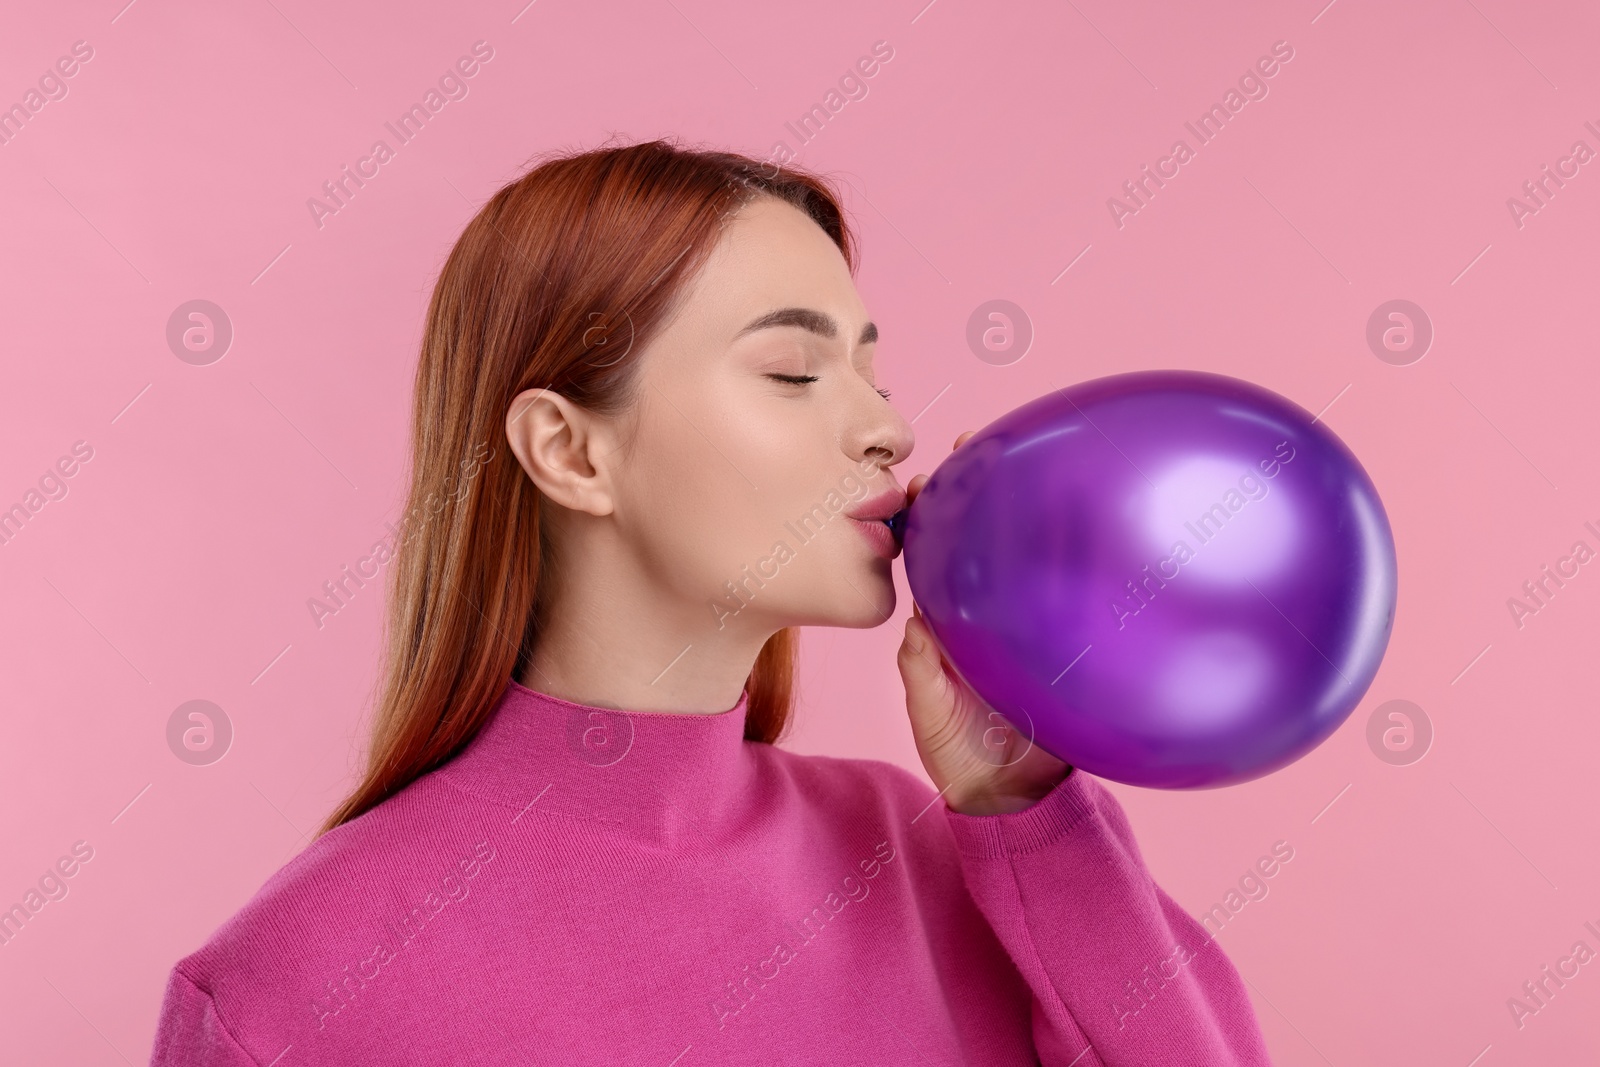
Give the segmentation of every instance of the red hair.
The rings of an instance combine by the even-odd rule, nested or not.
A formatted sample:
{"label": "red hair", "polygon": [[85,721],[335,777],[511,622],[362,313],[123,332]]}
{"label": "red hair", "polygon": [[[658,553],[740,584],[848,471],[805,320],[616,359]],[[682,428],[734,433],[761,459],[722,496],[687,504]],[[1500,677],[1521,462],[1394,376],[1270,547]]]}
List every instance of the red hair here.
{"label": "red hair", "polygon": [[[410,488],[390,570],[380,691],[364,776],[321,828],[323,833],[363,813],[458,753],[482,727],[510,679],[527,670],[538,635],[549,546],[541,528],[542,495],[509,452],[503,426],[513,398],[529,388],[546,387],[597,413],[614,417],[633,404],[640,356],[711,251],[727,218],[757,195],[775,196],[801,209],[826,232],[855,271],[854,243],[837,196],[826,180],[728,152],[692,150],[659,140],[549,158],[497,192],[467,225],[445,263],[429,303],[415,380]],[[770,744],[784,732],[792,706],[798,631],[786,627],[761,648],[748,679],[745,738]]]}

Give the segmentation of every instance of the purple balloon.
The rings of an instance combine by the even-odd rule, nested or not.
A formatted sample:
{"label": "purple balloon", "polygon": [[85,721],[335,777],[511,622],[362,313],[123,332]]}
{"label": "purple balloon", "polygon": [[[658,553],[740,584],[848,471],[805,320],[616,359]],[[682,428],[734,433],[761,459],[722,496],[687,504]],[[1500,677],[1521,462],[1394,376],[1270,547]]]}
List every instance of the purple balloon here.
{"label": "purple balloon", "polygon": [[943,461],[901,517],[905,566],[913,595],[947,660],[984,701],[1047,752],[1098,777],[1140,786],[1174,789],[1219,787],[1264,776],[1300,758],[1335,731],[1367,692],[1390,638],[1397,592],[1396,550],[1387,517],[1370,478],[1344,443],[1299,405],[1258,385],[1218,374],[1160,369],[1099,378],[1038,398],[985,427]]}

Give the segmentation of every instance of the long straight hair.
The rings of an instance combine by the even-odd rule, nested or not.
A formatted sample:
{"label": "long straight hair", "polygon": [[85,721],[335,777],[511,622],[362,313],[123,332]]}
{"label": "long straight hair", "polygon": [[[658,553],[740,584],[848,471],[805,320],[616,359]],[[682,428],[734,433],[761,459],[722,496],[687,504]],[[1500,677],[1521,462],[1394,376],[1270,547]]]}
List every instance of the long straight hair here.
{"label": "long straight hair", "polygon": [[[409,494],[390,565],[379,695],[364,777],[321,827],[322,833],[355,818],[458,753],[482,728],[510,680],[527,670],[548,605],[540,601],[551,550],[541,523],[543,496],[509,452],[503,427],[513,398],[529,388],[547,388],[604,417],[624,413],[636,402],[638,359],[709,255],[729,217],[756,196],[773,195],[801,209],[834,240],[853,274],[855,244],[836,193],[824,179],[728,152],[697,150],[658,140],[548,158],[497,192],[465,227],[442,268],[428,307],[415,381]],[[763,644],[747,681],[746,739],[771,744],[781,736],[792,709],[798,634],[785,627]]]}

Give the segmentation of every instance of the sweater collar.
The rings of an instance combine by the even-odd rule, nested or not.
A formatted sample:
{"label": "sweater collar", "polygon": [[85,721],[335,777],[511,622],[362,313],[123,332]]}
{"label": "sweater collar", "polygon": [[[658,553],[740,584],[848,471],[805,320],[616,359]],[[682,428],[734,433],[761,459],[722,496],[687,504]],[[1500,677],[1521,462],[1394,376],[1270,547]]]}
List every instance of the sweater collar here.
{"label": "sweater collar", "polygon": [[714,714],[609,709],[553,697],[510,680],[481,731],[440,771],[459,789],[512,809],[518,825],[535,816],[571,827],[573,819],[592,820],[663,847],[719,830],[739,814],[739,800],[754,782],[754,744],[743,738],[749,695],[743,692],[733,708]]}

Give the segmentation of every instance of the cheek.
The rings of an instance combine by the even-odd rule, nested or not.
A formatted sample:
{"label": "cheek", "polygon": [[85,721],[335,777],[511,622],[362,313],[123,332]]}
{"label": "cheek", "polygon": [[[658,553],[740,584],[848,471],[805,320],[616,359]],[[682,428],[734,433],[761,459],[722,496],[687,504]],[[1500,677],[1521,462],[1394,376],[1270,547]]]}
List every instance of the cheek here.
{"label": "cheek", "polygon": [[747,564],[753,572],[760,560],[771,555],[777,540],[795,541],[783,531],[797,470],[808,467],[794,447],[783,448],[782,427],[764,426],[757,418],[741,416],[749,404],[718,403],[718,397],[657,397],[643,414],[632,456],[622,467],[624,496],[631,506],[624,526],[648,565],[687,597],[724,596],[726,581],[739,581]]}
{"label": "cheek", "polygon": [[[648,568],[687,601],[709,604],[736,597],[763,614],[773,613],[823,623],[834,622],[842,604],[870,615],[874,609],[870,555],[843,510],[853,503],[838,483],[851,469],[819,404],[762,395],[719,395],[714,381],[699,394],[654,396],[642,413],[632,459],[622,467],[628,510],[625,532]],[[880,488],[881,480],[866,484],[869,492]],[[838,510],[828,509],[830,490]]]}

